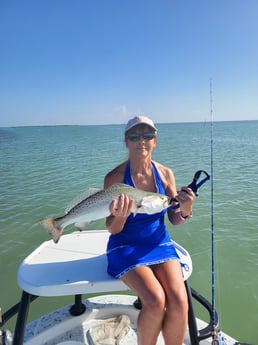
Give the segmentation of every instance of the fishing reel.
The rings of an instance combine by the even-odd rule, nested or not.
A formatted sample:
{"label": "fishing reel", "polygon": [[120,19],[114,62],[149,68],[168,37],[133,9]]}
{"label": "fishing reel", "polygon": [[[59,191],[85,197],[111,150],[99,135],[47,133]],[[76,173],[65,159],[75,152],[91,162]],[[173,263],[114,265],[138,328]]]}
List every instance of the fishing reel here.
{"label": "fishing reel", "polygon": [[11,332],[8,330],[0,330],[0,345],[11,345],[13,340]]}
{"label": "fishing reel", "polygon": [[[12,345],[12,343],[13,339],[12,334],[10,330],[4,330],[0,329],[0,345]],[[5,317],[6,316],[2,315],[2,310],[0,306],[0,327],[4,327],[3,326],[5,323]]]}
{"label": "fishing reel", "polygon": [[215,335],[213,332],[211,345],[226,345],[226,344],[224,339],[218,331],[215,331]]}

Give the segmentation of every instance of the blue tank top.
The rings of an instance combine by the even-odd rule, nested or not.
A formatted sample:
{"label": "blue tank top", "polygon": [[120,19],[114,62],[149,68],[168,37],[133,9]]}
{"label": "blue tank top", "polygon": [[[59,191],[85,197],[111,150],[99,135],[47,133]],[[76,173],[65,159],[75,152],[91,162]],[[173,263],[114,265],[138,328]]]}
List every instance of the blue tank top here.
{"label": "blue tank top", "polygon": [[[170,241],[170,237],[166,228],[164,221],[164,216],[167,210],[163,210],[162,212],[151,215],[143,214],[135,214],[137,215],[130,214],[125,224],[123,229],[120,233],[110,236],[108,244],[107,251],[124,245],[130,246],[147,245],[154,246],[159,244],[166,243]],[[152,168],[157,190],[156,192],[160,194],[165,194],[165,189],[164,187],[158,171],[154,163],[151,161]],[[130,169],[130,162],[128,161],[125,172],[124,179],[124,183],[134,187],[134,183],[131,176]]]}

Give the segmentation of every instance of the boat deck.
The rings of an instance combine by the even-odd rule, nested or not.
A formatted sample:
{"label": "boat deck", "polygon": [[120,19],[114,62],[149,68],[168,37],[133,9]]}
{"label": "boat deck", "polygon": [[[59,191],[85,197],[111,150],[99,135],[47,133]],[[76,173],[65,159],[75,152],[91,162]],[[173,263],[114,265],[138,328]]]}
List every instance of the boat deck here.
{"label": "boat deck", "polygon": [[[62,236],[58,244],[50,240],[43,243],[24,259],[18,270],[18,283],[23,291],[22,297],[18,306],[19,310],[13,340],[13,345],[83,345],[89,345],[89,331],[95,324],[114,316],[118,316],[122,314],[127,314],[131,321],[130,331],[121,344],[127,345],[136,344],[136,321],[139,310],[134,307],[135,296],[123,295],[104,295],[108,292],[123,291],[129,290],[127,286],[107,273],[106,245],[108,240],[109,234],[107,230],[93,230],[82,232],[76,232]],[[211,324],[207,325],[195,318],[192,302],[192,296],[205,307],[211,316],[211,307],[209,302],[189,287],[187,280],[192,272],[192,262],[189,253],[182,247],[174,242],[175,247],[180,258],[184,278],[188,296],[189,308],[189,314],[188,333],[185,340],[184,345],[198,344],[201,339],[203,345],[211,345]],[[38,296],[64,296],[67,295],[75,295],[75,304],[56,310],[52,313],[45,315],[26,326],[27,317],[30,303]],[[101,295],[82,301],[82,294],[97,293]],[[227,336],[227,345],[234,345],[233,339]],[[160,335],[157,345],[164,345],[163,339]],[[218,321],[216,312],[216,323]],[[14,308],[13,312],[18,308]]]}
{"label": "boat deck", "polygon": [[[122,295],[102,295],[83,300],[87,311],[83,314],[74,318],[69,311],[70,306],[63,307],[34,321],[27,326],[25,337],[25,345],[93,345],[89,336],[89,333],[92,328],[106,321],[110,318],[122,315],[127,315],[130,319],[130,328],[127,334],[121,339],[121,345],[137,345],[137,319],[139,310],[135,309],[133,305],[136,296]],[[236,341],[227,335],[223,334],[224,344],[231,345],[236,345]],[[192,345],[188,331],[187,332],[183,345]],[[201,320],[197,319],[197,326],[200,329],[208,325]],[[201,342],[202,345],[212,345],[212,339],[208,338]],[[164,340],[160,333],[156,345],[164,345]],[[111,339],[104,344],[115,345],[115,340]]]}

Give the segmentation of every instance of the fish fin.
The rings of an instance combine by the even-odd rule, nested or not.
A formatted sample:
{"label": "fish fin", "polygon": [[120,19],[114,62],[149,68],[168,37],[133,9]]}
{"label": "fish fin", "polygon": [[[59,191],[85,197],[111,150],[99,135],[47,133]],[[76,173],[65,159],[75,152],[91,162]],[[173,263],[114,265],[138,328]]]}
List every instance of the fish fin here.
{"label": "fish fin", "polygon": [[112,185],[110,185],[112,186],[108,188],[112,188],[121,187],[134,188],[130,186],[130,185],[122,183],[116,183]]}
{"label": "fish fin", "polygon": [[66,214],[74,208],[77,204],[81,202],[85,199],[95,194],[101,190],[102,189],[96,188],[90,188],[75,197],[69,204],[66,208],[65,210],[65,214]]}
{"label": "fish fin", "polygon": [[57,226],[57,225],[54,218],[48,218],[40,221],[40,223],[48,232],[52,237],[53,241],[57,244],[62,234],[63,230],[63,228]]}
{"label": "fish fin", "polygon": [[135,188],[129,185],[122,183],[116,183],[112,185],[108,188],[106,188],[106,190],[110,190],[114,189],[115,190],[121,188],[126,188],[127,192],[129,190],[135,190]]}
{"label": "fish fin", "polygon": [[90,222],[84,221],[86,222],[79,222],[74,224],[76,228],[77,227],[79,230],[83,230],[86,229],[91,222],[89,221]]}

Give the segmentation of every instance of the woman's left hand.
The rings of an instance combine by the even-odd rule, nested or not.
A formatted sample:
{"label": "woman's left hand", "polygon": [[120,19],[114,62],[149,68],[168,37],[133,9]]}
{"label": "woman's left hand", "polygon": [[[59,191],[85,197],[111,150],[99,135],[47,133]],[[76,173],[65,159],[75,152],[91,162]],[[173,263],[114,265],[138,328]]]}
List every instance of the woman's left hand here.
{"label": "woman's left hand", "polygon": [[184,217],[188,217],[192,215],[192,206],[195,200],[195,195],[191,188],[187,187],[181,187],[181,188],[178,192],[177,197],[176,195],[176,200],[179,202],[182,216]]}

